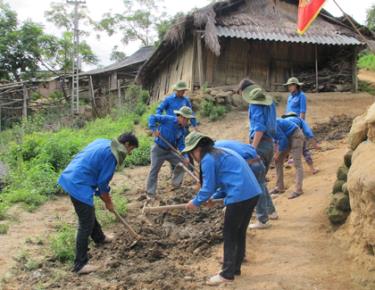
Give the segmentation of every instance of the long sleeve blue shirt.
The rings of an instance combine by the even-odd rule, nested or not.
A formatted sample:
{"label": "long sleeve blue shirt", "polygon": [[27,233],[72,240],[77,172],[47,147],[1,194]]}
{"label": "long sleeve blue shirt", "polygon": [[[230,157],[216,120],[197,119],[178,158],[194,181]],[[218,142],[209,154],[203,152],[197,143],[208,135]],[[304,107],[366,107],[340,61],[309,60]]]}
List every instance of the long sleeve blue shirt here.
{"label": "long sleeve blue shirt", "polygon": [[290,94],[288,97],[286,108],[286,113],[293,112],[297,114],[298,116],[302,113],[306,113],[307,106],[306,101],[306,97],[303,91],[298,91],[298,92]]}
{"label": "long sleeve blue shirt", "polygon": [[255,132],[259,131],[264,132],[264,136],[270,138],[274,138],[276,133],[276,107],[274,103],[268,106],[264,105],[258,105],[250,104],[248,109],[250,124],[250,138],[254,138]]}
{"label": "long sleeve blue shirt", "polygon": [[286,119],[277,118],[277,124],[276,143],[277,143],[279,147],[279,151],[287,151],[289,148],[289,138],[295,131],[299,127],[294,123]]}
{"label": "long sleeve blue shirt", "polygon": [[257,158],[258,155],[255,148],[250,144],[241,143],[241,142],[233,140],[219,140],[215,142],[215,147],[223,148],[225,149],[229,149],[235,152],[240,155],[243,159],[248,160],[246,161],[251,160]]}
{"label": "long sleeve blue shirt", "polygon": [[232,150],[226,149],[218,149],[218,152],[208,153],[205,155],[201,161],[202,179],[202,187],[193,200],[194,205],[199,206],[211,198],[224,198],[224,204],[226,205],[241,202],[262,194],[261,188],[252,171],[244,159]]}
{"label": "long sleeve blue shirt", "polygon": [[116,169],[117,161],[111,151],[111,140],[105,139],[97,139],[84,148],[81,152],[78,153],[64,170],[58,180],[59,185],[70,195],[74,198],[93,207],[94,203],[93,198],[94,194],[100,195],[104,193],[110,192],[109,182],[110,182]]}
{"label": "long sleeve blue shirt", "polygon": [[303,132],[303,133],[307,139],[313,139],[314,137],[314,135],[312,130],[309,126],[307,122],[301,118],[297,117],[289,117],[286,119],[296,124]]}
{"label": "long sleeve blue shirt", "polygon": [[[156,115],[157,114],[162,116],[165,111],[166,115],[173,116],[175,116],[174,110],[179,110],[181,107],[186,106],[191,108],[192,110],[192,105],[190,100],[187,96],[179,97],[174,92],[172,95],[168,96],[161,102],[156,111]],[[194,118],[190,120],[190,121],[193,127],[197,127],[197,122],[195,118]]]}
{"label": "long sleeve blue shirt", "polygon": [[[178,120],[176,116],[160,115],[151,115],[149,118],[149,124],[148,122],[149,127],[153,132],[158,130],[163,138],[167,140],[170,144],[180,151],[182,151],[185,147],[184,139],[185,135],[185,129],[178,124]],[[155,143],[164,149],[168,150],[170,149],[167,144],[158,137],[155,139]]]}

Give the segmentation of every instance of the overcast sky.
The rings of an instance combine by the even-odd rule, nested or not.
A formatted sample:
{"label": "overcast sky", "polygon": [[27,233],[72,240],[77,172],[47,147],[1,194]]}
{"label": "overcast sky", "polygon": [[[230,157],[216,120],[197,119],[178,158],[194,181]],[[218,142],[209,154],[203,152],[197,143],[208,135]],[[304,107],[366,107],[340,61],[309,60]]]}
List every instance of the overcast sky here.
{"label": "overcast sky", "polygon": [[[48,9],[51,2],[66,2],[62,0],[6,0],[18,14],[20,20],[30,19],[44,25],[46,32],[55,34],[60,33],[53,25],[46,22],[44,16],[44,11]],[[99,41],[93,32],[87,40],[98,57],[101,65],[107,65],[111,62],[109,59],[113,46],[118,45],[120,49],[129,55],[139,48],[140,43],[132,43],[126,46],[120,42],[121,37],[116,35],[109,37],[102,33]],[[366,10],[373,4],[375,4],[375,0],[337,0],[346,13],[352,16],[360,23],[364,24],[366,17]],[[86,4],[92,18],[99,20],[104,12],[111,10],[114,12],[121,12],[123,8],[122,0],[86,0]],[[178,0],[164,0],[164,5],[168,14],[173,15],[179,12],[186,12],[196,7],[201,7],[206,5],[211,1],[205,0],[188,0],[184,1]],[[327,0],[324,8],[335,16],[341,16],[341,13],[332,0]],[[83,68],[88,70],[88,67]]]}

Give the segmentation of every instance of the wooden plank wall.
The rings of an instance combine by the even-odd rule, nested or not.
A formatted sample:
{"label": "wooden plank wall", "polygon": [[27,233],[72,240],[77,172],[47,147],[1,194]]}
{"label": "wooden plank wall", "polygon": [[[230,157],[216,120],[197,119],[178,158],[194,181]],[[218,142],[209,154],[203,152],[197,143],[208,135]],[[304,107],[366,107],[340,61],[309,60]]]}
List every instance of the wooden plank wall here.
{"label": "wooden plank wall", "polygon": [[163,99],[173,91],[172,87],[177,81],[182,80],[186,81],[189,87],[192,88],[193,84],[193,70],[194,48],[194,41],[186,41],[184,45],[180,46],[168,59],[168,63],[162,64],[162,68],[155,73],[155,78],[150,89],[152,102]]}

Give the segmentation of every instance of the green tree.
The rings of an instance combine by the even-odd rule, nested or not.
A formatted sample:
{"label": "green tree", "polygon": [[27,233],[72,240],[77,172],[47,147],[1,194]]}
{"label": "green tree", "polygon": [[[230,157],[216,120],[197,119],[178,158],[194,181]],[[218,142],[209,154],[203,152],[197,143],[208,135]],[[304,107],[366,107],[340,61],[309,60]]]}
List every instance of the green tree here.
{"label": "green tree", "polygon": [[118,62],[124,60],[126,58],[126,54],[123,52],[118,50],[118,46],[116,45],[115,45],[112,50],[110,57],[110,60],[116,62]]}
{"label": "green tree", "polygon": [[154,43],[157,45],[159,45],[164,38],[167,33],[171,27],[181,21],[185,14],[181,12],[178,13],[172,17],[164,19],[160,21],[156,24],[157,33],[158,35],[158,40]]}
{"label": "green tree", "polygon": [[42,60],[44,55],[55,49],[55,37],[50,35],[45,34],[42,27],[34,22],[28,21],[20,24],[17,19],[17,15],[15,11],[11,10],[10,6],[1,0],[0,1],[0,78],[3,79],[20,81],[23,78],[32,77],[39,68],[39,65]]}
{"label": "green tree", "polygon": [[369,29],[373,31],[375,31],[375,4],[373,4],[367,11],[366,24]]}
{"label": "green tree", "polygon": [[122,40],[126,45],[131,41],[140,41],[143,46],[153,45],[157,39],[157,26],[164,21],[166,17],[166,13],[161,11],[160,7],[158,6],[163,0],[124,0],[124,10],[120,13],[113,13],[109,12],[104,14],[102,19],[97,26],[99,30],[107,32],[110,36],[117,32],[122,33]]}

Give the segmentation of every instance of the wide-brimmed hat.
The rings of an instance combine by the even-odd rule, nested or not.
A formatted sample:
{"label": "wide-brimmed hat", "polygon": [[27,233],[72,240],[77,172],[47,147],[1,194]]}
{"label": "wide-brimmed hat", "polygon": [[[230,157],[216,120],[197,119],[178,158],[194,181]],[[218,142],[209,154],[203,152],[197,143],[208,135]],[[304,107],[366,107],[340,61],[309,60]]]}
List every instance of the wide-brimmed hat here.
{"label": "wide-brimmed hat", "polygon": [[298,117],[298,114],[294,112],[289,112],[281,116],[283,119],[290,117]]}
{"label": "wide-brimmed hat", "polygon": [[113,139],[111,143],[111,151],[115,158],[117,162],[117,167],[116,165],[117,170],[121,169],[124,167],[125,163],[124,161],[128,152],[127,151],[126,147],[116,139]]}
{"label": "wide-brimmed hat", "polygon": [[302,82],[299,82],[298,78],[294,77],[292,77],[288,79],[287,83],[284,84],[284,86],[287,86],[293,84],[300,86],[304,85],[303,84]]}
{"label": "wide-brimmed hat", "polygon": [[273,103],[273,99],[272,96],[268,95],[262,88],[257,85],[252,85],[248,87],[242,92],[242,96],[245,101],[251,104],[267,105],[271,105]]}
{"label": "wide-brimmed hat", "polygon": [[184,81],[178,81],[175,85],[174,83],[173,90],[178,91],[187,90],[189,89],[186,82]]}
{"label": "wide-brimmed hat", "polygon": [[194,118],[193,112],[191,108],[186,106],[181,107],[179,110],[174,110],[174,114],[183,116],[184,117],[190,119]]}
{"label": "wide-brimmed hat", "polygon": [[196,148],[198,144],[203,138],[207,138],[213,141],[210,137],[200,132],[194,131],[190,133],[189,133],[185,139],[185,147],[182,153],[186,153],[190,152]]}

